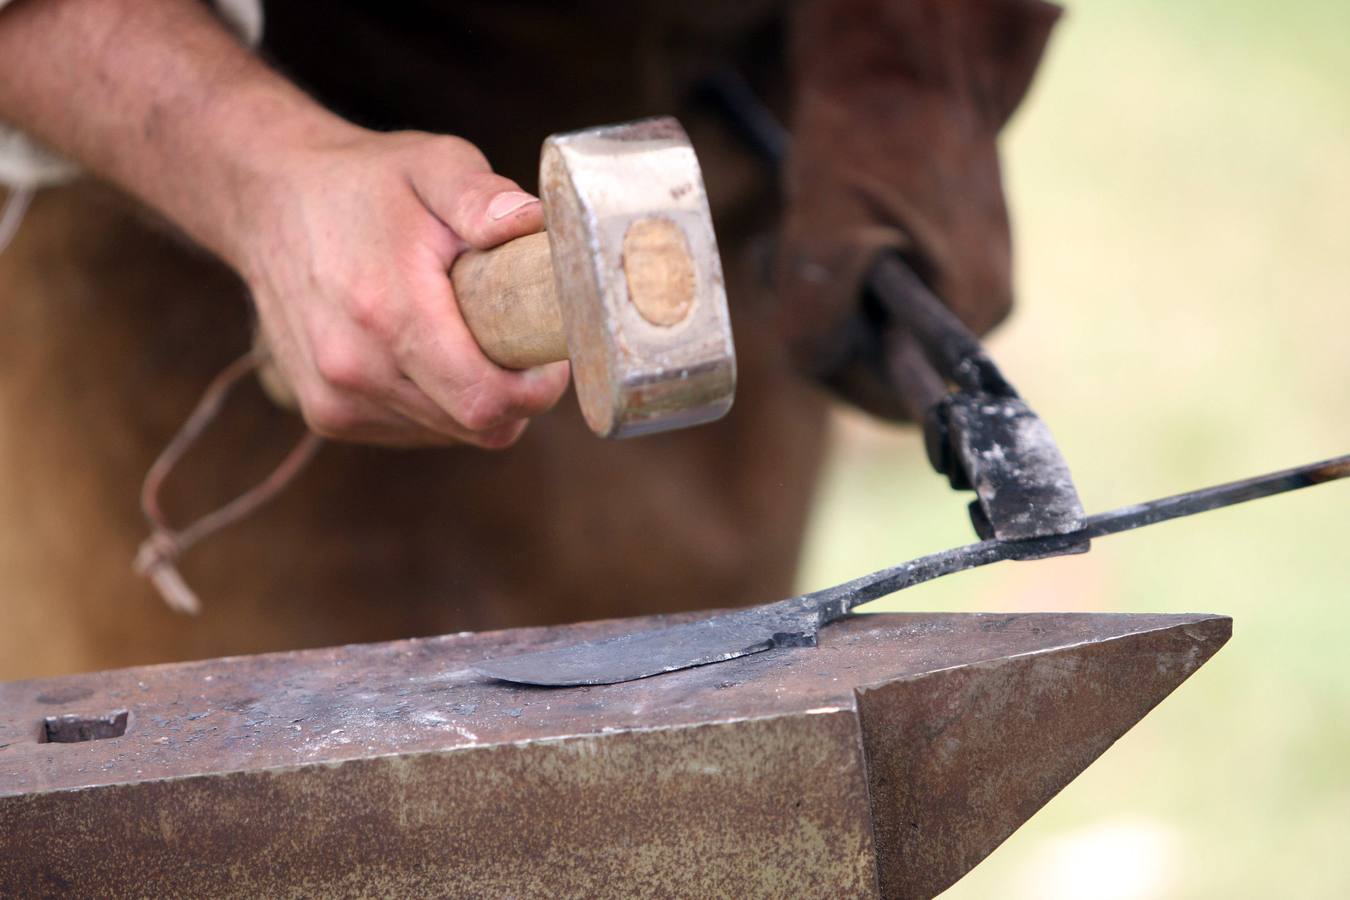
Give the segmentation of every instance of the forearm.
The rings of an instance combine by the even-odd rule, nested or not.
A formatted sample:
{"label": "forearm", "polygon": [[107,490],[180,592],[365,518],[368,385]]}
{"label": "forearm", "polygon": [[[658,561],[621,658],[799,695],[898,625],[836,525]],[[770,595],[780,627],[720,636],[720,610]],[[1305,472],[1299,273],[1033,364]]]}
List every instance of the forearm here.
{"label": "forearm", "polygon": [[343,139],[353,128],[326,111],[238,44],[199,0],[20,0],[0,13],[0,118],[18,126],[158,209],[197,241],[237,266],[241,261],[240,235],[246,232],[250,199],[283,174],[295,147]]}
{"label": "forearm", "polygon": [[272,362],[295,394],[308,424],[323,436],[401,445],[465,442],[499,448],[517,439],[529,418],[553,406],[568,380],[566,363],[524,372],[500,370],[482,353],[460,314],[447,273],[460,251],[490,247],[542,228],[540,204],[511,181],[493,173],[482,153],[463,138],[415,133],[384,135],[358,128],[329,113],[238,45],[198,0],[20,0],[0,12],[0,116],[142,199],[236,269],[248,285]]}

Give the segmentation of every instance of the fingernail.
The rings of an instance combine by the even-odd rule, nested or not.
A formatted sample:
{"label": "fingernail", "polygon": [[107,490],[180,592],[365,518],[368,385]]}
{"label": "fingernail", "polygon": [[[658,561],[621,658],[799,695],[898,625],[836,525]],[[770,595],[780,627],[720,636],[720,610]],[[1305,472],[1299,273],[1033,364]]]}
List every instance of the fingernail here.
{"label": "fingernail", "polygon": [[487,210],[490,217],[494,220],[500,220],[516,212],[529,204],[539,202],[538,198],[524,192],[516,191],[508,191],[498,195],[491,200]]}

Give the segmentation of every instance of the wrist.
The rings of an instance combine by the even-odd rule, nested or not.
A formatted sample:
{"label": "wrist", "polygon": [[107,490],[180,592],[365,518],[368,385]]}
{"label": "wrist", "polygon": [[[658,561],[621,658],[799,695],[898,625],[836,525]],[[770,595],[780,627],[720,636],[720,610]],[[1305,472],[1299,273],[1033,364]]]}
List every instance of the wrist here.
{"label": "wrist", "polygon": [[215,110],[203,109],[201,120],[188,126],[193,146],[186,155],[203,163],[189,169],[199,188],[179,192],[174,217],[192,237],[247,277],[255,242],[268,239],[265,220],[280,198],[313,172],[315,155],[355,141],[367,132],[342,119],[281,79],[269,79],[267,83],[232,89]]}

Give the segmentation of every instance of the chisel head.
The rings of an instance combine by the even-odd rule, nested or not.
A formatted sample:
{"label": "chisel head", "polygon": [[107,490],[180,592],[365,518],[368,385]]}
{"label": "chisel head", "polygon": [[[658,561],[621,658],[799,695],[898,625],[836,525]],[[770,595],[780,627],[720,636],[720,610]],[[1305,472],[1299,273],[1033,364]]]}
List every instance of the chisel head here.
{"label": "chisel head", "polygon": [[[1084,527],[1084,511],[1067,464],[1046,425],[1019,397],[956,392],[944,401],[948,442],[963,475],[977,497],[978,515],[972,510],[981,537],[1015,541],[1075,533]],[[981,515],[988,526],[989,534],[980,527]]]}

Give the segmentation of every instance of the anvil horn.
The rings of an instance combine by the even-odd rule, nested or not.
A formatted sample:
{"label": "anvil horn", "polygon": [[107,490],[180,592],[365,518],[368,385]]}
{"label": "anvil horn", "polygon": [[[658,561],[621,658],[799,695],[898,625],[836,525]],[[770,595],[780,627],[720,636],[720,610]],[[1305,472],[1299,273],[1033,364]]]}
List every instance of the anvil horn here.
{"label": "anvil horn", "polygon": [[[1231,636],[1231,619],[1211,616],[1032,615],[978,617],[964,659],[949,666],[856,689],[867,766],[882,897],[927,898],[939,894],[973,868],[1214,654]],[[997,657],[979,659],[1003,641],[989,634],[1002,628],[1020,632],[1019,647],[1000,648]]]}

